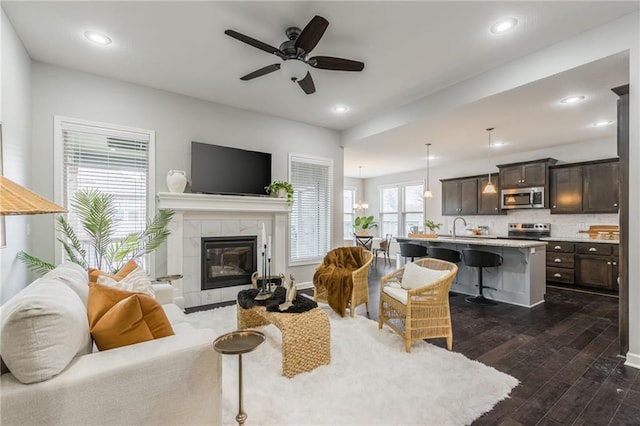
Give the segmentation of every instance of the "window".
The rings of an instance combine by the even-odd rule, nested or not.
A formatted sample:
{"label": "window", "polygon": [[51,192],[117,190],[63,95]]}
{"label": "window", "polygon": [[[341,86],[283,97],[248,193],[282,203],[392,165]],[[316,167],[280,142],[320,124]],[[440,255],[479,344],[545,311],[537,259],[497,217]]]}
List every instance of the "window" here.
{"label": "window", "polygon": [[343,235],[345,240],[349,240],[353,239],[353,231],[354,214],[353,207],[355,203],[356,195],[356,188],[345,188],[343,192]]}
{"label": "window", "polygon": [[290,218],[291,222],[290,231],[290,263],[295,264],[302,264],[315,263],[322,259],[330,249],[331,245],[332,202],[333,198],[333,163],[331,159],[291,154],[289,158],[289,169],[290,181],[294,189],[294,201]]}
{"label": "window", "polygon": [[398,214],[399,208],[399,187],[386,187],[381,189],[381,208],[380,212],[381,220],[381,235],[390,234],[396,236],[398,235],[399,223],[399,218]]}
{"label": "window", "polygon": [[408,235],[411,227],[414,226],[423,227],[424,218],[423,183],[409,183],[382,187],[380,188],[381,210],[381,235],[391,234],[395,236],[400,235]]}
{"label": "window", "polygon": [[[68,220],[81,241],[88,239],[81,229],[77,216],[70,207],[70,202],[76,191],[84,189],[96,189],[113,195],[117,208],[117,225],[116,238],[140,231],[145,228],[148,217],[153,216],[155,208],[154,185],[155,173],[153,169],[155,132],[151,131],[127,128],[110,124],[98,123],[60,117],[55,117],[55,163],[56,199],[69,210]],[[62,261],[62,251],[56,254],[56,261]],[[89,259],[93,258],[89,252]]]}

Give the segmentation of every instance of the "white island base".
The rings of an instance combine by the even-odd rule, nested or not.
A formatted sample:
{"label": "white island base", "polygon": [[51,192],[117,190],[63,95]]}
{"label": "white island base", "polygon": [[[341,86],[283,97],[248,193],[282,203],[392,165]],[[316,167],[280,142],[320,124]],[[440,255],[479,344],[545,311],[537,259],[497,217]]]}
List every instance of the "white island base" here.
{"label": "white island base", "polygon": [[[546,290],[546,241],[485,239],[479,238],[406,238],[398,237],[397,242],[408,242],[421,245],[446,248],[458,251],[469,248],[495,253],[503,256],[503,264],[498,267],[483,268],[484,279],[483,284],[484,288],[483,293],[485,297],[497,301],[527,307],[533,307],[544,302],[544,298]],[[458,272],[450,290],[455,292],[474,296],[478,294],[478,268],[466,266],[462,260],[458,265]]]}

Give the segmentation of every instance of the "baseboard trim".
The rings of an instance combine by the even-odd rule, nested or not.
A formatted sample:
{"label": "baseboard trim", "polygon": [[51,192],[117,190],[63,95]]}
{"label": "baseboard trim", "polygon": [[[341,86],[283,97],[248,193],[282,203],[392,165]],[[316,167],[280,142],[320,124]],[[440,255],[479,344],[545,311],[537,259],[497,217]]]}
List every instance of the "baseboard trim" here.
{"label": "baseboard trim", "polygon": [[640,354],[634,354],[630,352],[629,351],[626,355],[626,360],[625,365],[640,369]]}

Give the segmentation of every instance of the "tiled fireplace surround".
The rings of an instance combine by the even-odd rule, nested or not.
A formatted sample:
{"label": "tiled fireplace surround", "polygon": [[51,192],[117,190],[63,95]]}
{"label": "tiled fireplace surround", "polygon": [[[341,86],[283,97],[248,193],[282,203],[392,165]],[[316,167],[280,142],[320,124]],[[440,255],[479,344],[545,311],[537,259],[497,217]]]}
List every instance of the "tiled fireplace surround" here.
{"label": "tiled fireplace surround", "polygon": [[167,241],[167,274],[181,274],[184,278],[172,282],[178,294],[184,297],[184,307],[189,308],[213,304],[236,299],[238,291],[249,288],[251,284],[201,291],[201,237],[258,236],[258,271],[262,270],[261,248],[264,243],[261,239],[261,230],[264,223],[267,236],[272,235],[272,249],[271,274],[285,272],[286,262],[286,231],[289,209],[286,199],[260,197],[198,194],[158,193],[158,209],[173,209],[176,213],[169,227],[171,233]]}

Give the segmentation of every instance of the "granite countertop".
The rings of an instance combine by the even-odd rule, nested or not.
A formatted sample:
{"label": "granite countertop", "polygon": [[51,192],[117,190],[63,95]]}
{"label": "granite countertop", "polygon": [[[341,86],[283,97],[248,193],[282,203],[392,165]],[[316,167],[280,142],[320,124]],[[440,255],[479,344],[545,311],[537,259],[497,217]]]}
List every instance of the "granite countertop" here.
{"label": "granite countertop", "polygon": [[405,237],[397,237],[396,241],[416,241],[435,242],[455,244],[480,245],[487,246],[509,247],[518,248],[524,248],[545,246],[549,243],[545,241],[508,239],[499,239],[496,237],[491,238],[486,238],[486,236],[462,236],[454,238],[447,236],[442,236],[435,238]]}
{"label": "granite countertop", "polygon": [[619,239],[603,239],[591,238],[586,235],[584,236],[559,237],[545,237],[540,239],[543,241],[549,241],[572,242],[597,243],[614,244],[619,244]]}

